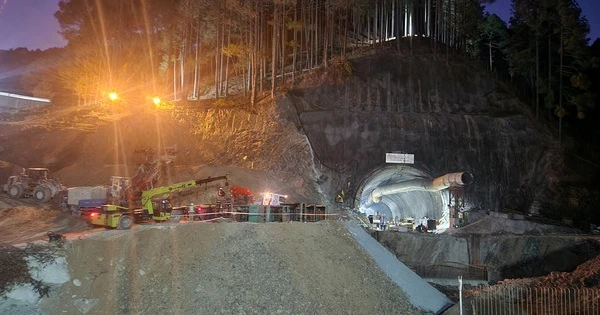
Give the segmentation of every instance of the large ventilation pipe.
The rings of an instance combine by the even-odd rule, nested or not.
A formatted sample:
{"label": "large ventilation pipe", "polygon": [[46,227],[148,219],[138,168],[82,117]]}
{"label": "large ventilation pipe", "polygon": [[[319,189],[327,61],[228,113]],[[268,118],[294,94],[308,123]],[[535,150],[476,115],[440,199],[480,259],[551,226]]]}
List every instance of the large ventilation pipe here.
{"label": "large ventilation pipe", "polygon": [[362,207],[368,207],[374,203],[380,202],[383,196],[413,191],[424,191],[435,192],[443,190],[451,186],[461,186],[470,184],[473,180],[472,174],[467,172],[461,172],[459,173],[450,173],[434,179],[433,180],[427,179],[414,179],[390,185],[375,188],[371,193],[368,202]]}

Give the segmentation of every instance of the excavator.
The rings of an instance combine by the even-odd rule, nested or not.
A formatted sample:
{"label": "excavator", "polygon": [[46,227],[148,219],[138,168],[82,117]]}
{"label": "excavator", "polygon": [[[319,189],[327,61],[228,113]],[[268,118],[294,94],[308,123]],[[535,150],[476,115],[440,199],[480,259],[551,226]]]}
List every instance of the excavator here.
{"label": "excavator", "polygon": [[[134,222],[138,222],[143,220],[152,219],[159,222],[170,221],[175,223],[179,222],[180,218],[184,214],[183,210],[173,208],[168,199],[172,194],[180,192],[208,183],[221,180],[225,180],[225,186],[229,186],[229,174],[223,176],[211,177],[195,180],[191,180],[170,185],[145,190],[141,192],[140,208],[132,209],[117,205],[103,205],[99,211],[89,213],[89,221],[92,225],[103,226],[109,228],[115,228],[124,230],[129,229],[133,226]],[[156,201],[160,198],[160,202]]]}

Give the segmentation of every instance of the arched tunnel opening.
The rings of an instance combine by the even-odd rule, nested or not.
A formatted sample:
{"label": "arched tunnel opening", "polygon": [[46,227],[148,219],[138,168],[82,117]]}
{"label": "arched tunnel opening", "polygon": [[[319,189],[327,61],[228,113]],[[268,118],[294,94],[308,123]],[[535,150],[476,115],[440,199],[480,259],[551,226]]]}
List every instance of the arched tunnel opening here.
{"label": "arched tunnel opening", "polygon": [[410,218],[417,222],[422,218],[435,219],[438,223],[438,229],[442,230],[448,228],[450,224],[450,197],[447,188],[455,185],[462,186],[470,183],[473,179],[471,173],[451,173],[435,178],[416,167],[404,165],[383,166],[371,172],[362,182],[354,198],[354,207],[367,216],[381,214],[387,218],[394,221]]}

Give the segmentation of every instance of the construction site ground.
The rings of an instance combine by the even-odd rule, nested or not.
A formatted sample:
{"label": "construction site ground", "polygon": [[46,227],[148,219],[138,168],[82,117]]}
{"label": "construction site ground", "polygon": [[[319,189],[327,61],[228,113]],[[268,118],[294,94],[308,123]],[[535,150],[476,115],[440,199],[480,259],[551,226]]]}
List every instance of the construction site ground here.
{"label": "construction site ground", "polygon": [[0,195],[0,232],[0,245],[9,245],[20,244],[40,240],[47,240],[47,231],[53,231],[58,233],[73,234],[94,230],[86,222],[77,217],[72,216],[71,212],[63,212],[56,204],[46,204],[40,205],[36,203],[31,199],[24,199],[14,200],[4,193]]}
{"label": "construction site ground", "polygon": [[25,310],[47,314],[105,314],[109,313],[204,314],[416,314],[422,313],[410,305],[402,291],[383,273],[349,236],[341,222],[327,221],[316,223],[270,223],[264,224],[242,223],[187,223],[137,226],[130,231],[104,231],[79,237],[67,243],[60,251],[66,255],[70,277],[67,282],[53,290],[34,307],[27,309],[17,303],[0,303],[0,313],[15,313]]}
{"label": "construction site ground", "polygon": [[[5,248],[38,240],[47,243],[46,232],[51,231],[66,235],[69,241],[56,253],[65,257],[68,279],[50,285],[50,291],[39,301],[30,296],[19,301],[19,295],[0,300],[0,314],[104,314],[108,313],[239,314],[419,314],[423,312],[412,307],[404,293],[384,274],[347,233],[342,224],[336,221],[313,223],[216,223],[141,224],[128,231],[110,230],[91,226],[52,203],[39,205],[30,200],[14,200],[0,193],[0,244]],[[232,183],[259,192],[272,187],[289,194],[292,201],[323,201],[316,184],[320,180],[313,169],[310,150],[297,130],[290,126],[273,125],[273,108],[260,109],[261,115],[243,111],[223,113],[205,110],[165,113],[108,112],[86,107],[52,109],[41,113],[19,114],[0,124],[0,181],[24,167],[49,166],[67,187],[108,184],[111,175],[132,175],[136,170],[128,155],[136,148],[159,144],[164,146],[177,145],[181,152],[175,164],[166,175],[169,182],[232,174]],[[493,227],[494,233],[502,235],[501,225],[509,233],[520,234],[510,222],[489,219],[482,224],[469,227],[472,233],[481,234]],[[181,197],[177,202],[184,204],[214,197],[207,190]],[[596,279],[600,266],[600,262],[596,259],[589,262],[586,278]],[[574,284],[569,275],[554,276],[552,283]],[[216,128],[222,117],[237,117],[218,132]],[[6,278],[13,269],[0,264],[0,278]],[[264,150],[266,143],[273,143],[279,150]],[[536,278],[531,280],[543,285],[547,278]],[[591,287],[598,287],[597,281],[587,280]]]}

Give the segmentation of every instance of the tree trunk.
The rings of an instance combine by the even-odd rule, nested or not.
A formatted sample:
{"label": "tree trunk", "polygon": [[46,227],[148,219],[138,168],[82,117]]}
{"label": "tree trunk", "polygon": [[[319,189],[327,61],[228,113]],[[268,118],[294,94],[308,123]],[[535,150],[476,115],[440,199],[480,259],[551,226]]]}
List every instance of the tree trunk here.
{"label": "tree trunk", "polygon": [[562,120],[564,115],[563,102],[562,104],[563,96],[562,98],[563,90],[563,62],[564,50],[563,33],[563,29],[561,26],[560,33],[560,59],[559,82],[559,110],[560,108],[559,117],[559,144],[562,144]]}
{"label": "tree trunk", "polygon": [[410,53],[412,56],[413,52],[413,24],[414,4],[414,0],[410,0],[409,9],[410,7],[409,16],[409,26],[410,46]]}
{"label": "tree trunk", "polygon": [[174,100],[178,100],[177,95],[177,61],[175,57],[173,55],[173,61],[174,65],[173,70],[173,90],[174,96],[173,94]]}
{"label": "tree trunk", "polygon": [[250,35],[253,43],[251,53],[252,51],[252,56],[251,60],[252,64],[251,71],[251,104],[253,107],[256,103],[257,76],[258,71],[257,62],[259,51],[259,19],[260,21],[259,14],[260,16],[259,5],[260,1],[257,1],[255,7],[256,15],[254,19],[254,27]]}
{"label": "tree trunk", "polygon": [[434,61],[435,60],[437,60],[437,45],[439,33],[439,0],[436,0],[436,7],[434,20],[433,39]]}
{"label": "tree trunk", "polygon": [[274,100],[275,96],[276,67],[277,61],[276,59],[277,55],[277,46],[278,40],[277,35],[278,21],[278,6],[279,5],[275,4],[274,14],[273,17],[272,52],[271,56],[272,60],[271,65],[271,96]]}
{"label": "tree trunk", "polygon": [[[228,96],[228,90],[229,86],[228,82],[229,74],[229,65],[231,57],[231,55],[229,54],[226,59],[225,74],[225,81],[224,96]],[[229,48],[231,37],[231,22],[228,27],[227,43]]]}
{"label": "tree trunk", "polygon": [[445,36],[446,60],[447,63],[449,60],[449,55],[450,35],[450,21],[451,17],[449,12],[447,11],[450,11],[450,4],[448,4],[448,6],[444,11],[445,17],[445,27],[444,32]]}
{"label": "tree trunk", "polygon": [[223,50],[225,42],[225,20],[223,17],[221,25],[221,39],[220,43],[221,43],[219,51],[220,56],[219,67],[219,94],[220,96],[225,95],[224,88],[223,89],[224,79],[223,81],[224,74],[223,70],[224,64],[224,57]]}
{"label": "tree trunk", "polygon": [[194,68],[194,75],[193,92],[192,96],[194,100],[198,99],[198,91],[199,85],[198,81],[199,67],[198,59],[199,49],[199,29],[197,29],[196,32],[196,40]]}
{"label": "tree trunk", "polygon": [[492,42],[490,37],[488,45],[489,47],[489,68],[491,72],[493,69],[493,65],[492,48]]}
{"label": "tree trunk", "polygon": [[[552,69],[551,71],[552,66],[551,41],[551,35],[552,37],[551,33],[548,38],[548,93],[551,93],[552,89],[551,85],[552,73]],[[550,123],[551,119],[551,113],[553,104],[548,104],[551,106],[548,106],[549,111],[549,115],[548,120]]]}
{"label": "tree trunk", "polygon": [[539,120],[539,78],[540,74],[539,67],[539,36],[537,30],[536,31],[536,53],[536,66],[535,64],[536,70],[536,74],[535,91],[536,95],[535,106],[535,110],[536,120]]}
{"label": "tree trunk", "polygon": [[296,28],[297,20],[297,6],[298,5],[294,6],[294,19],[293,36],[293,40],[294,44],[293,48],[292,69],[292,82],[294,82],[295,78],[296,67],[297,51],[297,43],[298,45],[297,36],[297,32]]}
{"label": "tree trunk", "polygon": [[286,36],[286,32],[285,21],[286,11],[285,4],[282,5],[281,16],[281,20],[278,34],[278,38],[281,38],[280,46],[280,62],[281,76],[281,80],[282,84],[285,84],[286,80],[285,79],[285,60]]}
{"label": "tree trunk", "polygon": [[215,64],[214,75],[215,83],[214,81],[215,87],[215,98],[217,98],[220,96],[220,92],[219,87],[220,87],[219,80],[219,28],[217,25],[216,29],[217,33],[215,37],[216,42],[215,45]]}
{"label": "tree trunk", "polygon": [[347,42],[348,34],[348,12],[349,10],[347,6],[345,9],[344,25],[343,44],[342,53],[342,57],[346,57]]}
{"label": "tree trunk", "polygon": [[185,97],[184,88],[184,81],[185,71],[184,62],[185,46],[185,42],[181,48],[180,53],[180,93],[182,98]]}
{"label": "tree trunk", "polygon": [[324,25],[323,44],[323,63],[326,68],[328,65],[328,45],[329,45],[328,41],[329,37],[329,22],[330,24],[329,8],[328,1],[325,2],[326,9]]}
{"label": "tree trunk", "polygon": [[314,29],[315,29],[314,35],[315,33],[314,44],[315,46],[314,51],[315,59],[313,65],[315,66],[319,64],[318,58],[319,52],[319,13],[318,15],[319,2],[320,1],[316,0],[315,10],[315,25]]}

